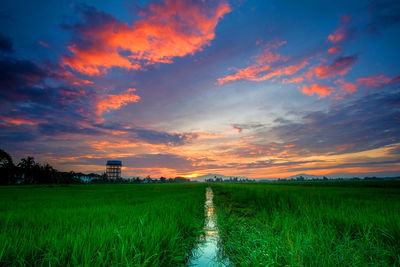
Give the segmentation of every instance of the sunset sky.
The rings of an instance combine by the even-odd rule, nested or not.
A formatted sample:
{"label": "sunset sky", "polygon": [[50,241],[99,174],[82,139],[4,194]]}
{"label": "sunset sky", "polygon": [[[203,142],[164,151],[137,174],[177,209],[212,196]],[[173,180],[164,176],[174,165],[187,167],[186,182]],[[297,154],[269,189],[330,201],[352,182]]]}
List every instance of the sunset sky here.
{"label": "sunset sky", "polygon": [[39,162],[48,162],[61,171],[104,172],[106,160],[123,160],[123,176],[173,177],[177,176],[194,177],[211,173],[259,178],[273,177],[280,178],[302,173],[332,176],[400,176],[400,4],[399,0],[379,1],[267,1],[225,0],[205,1],[173,0],[151,1],[52,1],[48,0],[26,1],[15,0],[0,2],[0,147],[9,153],[16,162],[30,154]]}

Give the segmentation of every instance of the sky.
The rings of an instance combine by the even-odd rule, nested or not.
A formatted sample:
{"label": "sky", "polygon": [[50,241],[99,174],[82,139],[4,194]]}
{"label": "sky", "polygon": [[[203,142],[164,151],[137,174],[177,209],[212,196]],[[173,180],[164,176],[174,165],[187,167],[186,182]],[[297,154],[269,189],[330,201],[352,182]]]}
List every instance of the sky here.
{"label": "sky", "polygon": [[122,176],[181,177],[191,178],[211,173],[252,178],[282,178],[302,173],[335,177],[374,176],[400,176],[400,2],[396,0],[366,1],[260,1],[232,0],[84,1],[16,0],[0,2],[0,147],[9,153],[16,162],[29,155],[39,162],[48,162],[59,170],[66,171],[103,173],[107,160],[121,160],[123,164]]}

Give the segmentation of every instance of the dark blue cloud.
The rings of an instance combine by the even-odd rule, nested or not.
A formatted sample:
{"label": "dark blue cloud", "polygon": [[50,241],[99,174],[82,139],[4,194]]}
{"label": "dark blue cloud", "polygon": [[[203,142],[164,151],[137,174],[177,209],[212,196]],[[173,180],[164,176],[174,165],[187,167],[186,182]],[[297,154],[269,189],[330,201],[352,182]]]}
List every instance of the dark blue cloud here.
{"label": "dark blue cloud", "polygon": [[389,161],[381,161],[367,162],[369,161],[363,162],[353,162],[334,165],[330,165],[329,167],[306,167],[308,168],[300,167],[290,168],[290,171],[302,171],[313,170],[334,169],[350,168],[359,167],[369,167],[386,165],[391,166],[391,165],[400,163],[400,160],[391,160]]}
{"label": "dark blue cloud", "polygon": [[247,164],[243,164],[231,163],[232,167],[236,167],[240,169],[244,169],[263,168],[273,167],[290,166],[302,164],[313,163],[320,162],[324,162],[321,160],[299,161],[297,161],[277,162],[276,160],[265,160],[261,161],[258,161]]}
{"label": "dark blue cloud", "polygon": [[110,130],[114,130],[127,132],[127,136],[126,134],[123,139],[127,139],[131,141],[140,140],[153,144],[183,145],[186,142],[190,140],[194,136],[190,133],[172,133],[143,128],[131,127],[131,125],[127,125],[116,123],[102,123],[100,124],[95,124],[95,126],[101,129]]}
{"label": "dark blue cloud", "polygon": [[[188,134],[170,133],[148,129],[140,128],[132,128],[128,129],[119,124],[98,124],[94,123],[97,117],[94,106],[95,103],[96,93],[86,89],[83,93],[78,87],[67,84],[61,86],[51,86],[47,84],[49,79],[56,79],[58,68],[55,72],[39,66],[31,61],[8,58],[3,58],[0,62],[0,116],[11,118],[18,118],[30,121],[37,122],[37,126],[29,126],[31,130],[27,137],[23,137],[24,132],[17,134],[21,142],[32,140],[32,135],[37,135],[51,137],[67,134],[80,134],[96,136],[109,134],[110,130],[119,130],[129,133],[123,137],[133,142],[139,140],[154,144],[158,144],[181,145],[190,138]],[[15,136],[9,136],[3,135],[4,141],[14,142],[18,140]],[[9,125],[6,127],[13,127],[20,128],[21,126],[13,126]],[[84,121],[86,126],[81,126]]]}
{"label": "dark blue cloud", "polygon": [[38,126],[39,133],[42,135],[49,136],[55,136],[65,134],[70,134],[91,135],[98,135],[105,134],[104,132],[94,128],[82,127],[80,127],[75,123],[68,122],[64,123],[60,123],[53,122],[49,123],[40,123]]}
{"label": "dark blue cloud", "polygon": [[84,4],[80,4],[76,6],[76,11],[80,14],[82,19],[81,22],[71,25],[63,24],[61,27],[65,30],[71,32],[73,38],[70,43],[78,44],[80,48],[84,48],[95,47],[100,44],[94,43],[94,39],[90,38],[84,38],[81,33],[93,30],[95,28],[99,27],[103,25],[112,24],[119,24],[119,22],[111,15],[101,11],[91,6]]}
{"label": "dark blue cloud", "polygon": [[354,100],[348,103],[343,102],[334,104],[327,112],[320,111],[308,113],[301,122],[291,123],[286,123],[273,127],[271,131],[281,138],[287,144],[292,144],[296,145],[292,149],[302,153],[326,153],[333,154],[337,153],[356,152],[373,149],[396,143],[398,142],[397,137],[400,136],[400,122],[397,118],[400,110],[400,91],[397,84],[392,84],[389,89],[375,92]]}
{"label": "dark blue cloud", "polygon": [[1,34],[0,35],[0,52],[8,53],[12,53],[13,51],[13,45],[11,39],[10,39],[6,37]]}
{"label": "dark blue cloud", "polygon": [[388,27],[397,27],[400,22],[400,2],[396,0],[380,0],[378,1],[373,1],[368,8],[370,17],[370,22],[367,27],[368,31],[372,33],[379,33],[384,30]]}
{"label": "dark blue cloud", "polygon": [[12,91],[22,87],[26,87],[30,85],[27,84],[36,84],[43,80],[46,76],[45,71],[32,62],[27,60],[19,60],[11,58],[7,58],[0,60],[0,92],[3,93],[3,98],[7,92],[12,98]]}

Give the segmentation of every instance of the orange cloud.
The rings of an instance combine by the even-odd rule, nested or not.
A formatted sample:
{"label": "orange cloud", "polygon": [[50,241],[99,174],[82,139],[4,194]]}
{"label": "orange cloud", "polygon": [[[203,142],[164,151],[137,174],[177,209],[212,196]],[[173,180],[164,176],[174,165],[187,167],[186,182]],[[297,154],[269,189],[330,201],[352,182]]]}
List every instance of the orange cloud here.
{"label": "orange cloud", "polygon": [[310,85],[312,86],[308,86],[304,85],[302,89],[302,93],[307,95],[312,96],[315,94],[319,95],[319,98],[323,98],[331,94],[331,90],[335,88],[330,86],[326,86],[315,84]]}
{"label": "orange cloud", "polygon": [[36,122],[28,120],[16,118],[7,117],[1,116],[0,119],[1,120],[5,122],[1,123],[0,124],[3,125],[11,124],[18,125],[24,124],[28,125],[33,126],[38,124],[38,122]]}
{"label": "orange cloud", "polygon": [[328,40],[333,43],[335,43],[339,42],[343,40],[347,37],[348,33],[347,28],[351,18],[350,17],[349,15],[345,15],[343,16],[342,16],[340,21],[339,26],[333,33],[328,36]]}
{"label": "orange cloud", "polygon": [[136,89],[132,88],[131,88],[121,93],[123,94],[115,95],[109,95],[97,103],[97,114],[100,115],[104,112],[109,112],[107,111],[118,109],[122,106],[124,106],[132,102],[138,102],[140,98],[139,96],[132,93],[136,91]]}
{"label": "orange cloud", "polygon": [[[211,40],[215,37],[214,31],[220,19],[227,13],[231,11],[229,4],[222,0],[212,11],[205,2],[194,3],[184,0],[167,0],[163,3],[153,4],[139,14],[142,18],[131,25],[116,20],[105,14],[97,12],[98,19],[108,16],[108,20],[99,25],[92,25],[88,22],[85,26],[78,29],[84,44],[77,42],[68,47],[72,55],[62,57],[62,64],[67,66],[76,71],[89,75],[99,75],[105,73],[109,68],[118,67],[129,69],[139,69],[150,64],[161,63],[171,63],[174,57],[182,57],[202,50],[204,46],[209,45]],[[124,50],[124,55],[120,52]]]}

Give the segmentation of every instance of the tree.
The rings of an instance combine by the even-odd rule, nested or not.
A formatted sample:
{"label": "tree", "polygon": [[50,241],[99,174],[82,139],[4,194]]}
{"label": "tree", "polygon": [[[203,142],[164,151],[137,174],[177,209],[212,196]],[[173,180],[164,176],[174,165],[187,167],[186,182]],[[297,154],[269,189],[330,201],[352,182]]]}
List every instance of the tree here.
{"label": "tree", "polygon": [[38,168],[40,172],[40,166],[35,162],[33,157],[28,156],[27,158],[23,158],[18,165],[22,173],[23,179],[25,184],[32,184],[37,183],[36,179],[35,174],[38,173]]}
{"label": "tree", "polygon": [[17,175],[16,173],[16,169],[11,157],[8,153],[1,149],[0,150],[0,184],[6,185],[9,184],[15,184],[16,182]]}

